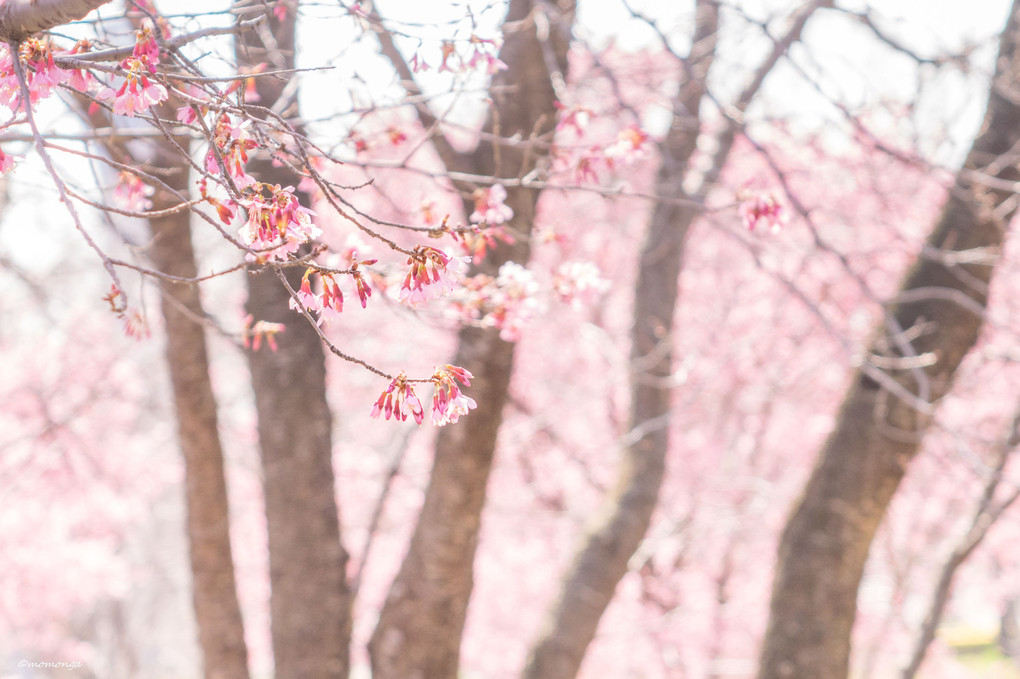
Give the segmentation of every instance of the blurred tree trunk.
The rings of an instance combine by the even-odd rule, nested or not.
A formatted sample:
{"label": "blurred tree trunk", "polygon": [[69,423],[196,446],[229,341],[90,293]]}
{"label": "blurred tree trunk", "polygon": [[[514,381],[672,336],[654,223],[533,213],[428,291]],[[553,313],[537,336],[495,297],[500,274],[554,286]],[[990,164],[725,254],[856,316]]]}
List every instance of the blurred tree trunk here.
{"label": "blurred tree trunk", "polygon": [[[230,538],[229,506],[215,397],[210,376],[200,291],[197,284],[160,279],[161,311],[165,326],[167,363],[171,381],[178,435],[185,466],[185,506],[193,601],[205,677],[219,679],[248,679],[247,649],[238,599]],[[103,143],[110,157],[123,164],[147,168],[162,179],[165,187],[155,186],[152,211],[172,209],[190,194],[189,173],[173,143],[188,150],[191,142],[187,136],[156,140],[151,147],[130,147],[110,136]],[[198,272],[191,236],[189,209],[175,213],[149,219],[152,241],[147,253],[157,272],[185,279],[194,279]],[[71,101],[90,125],[97,129],[110,126],[103,109],[88,112],[89,101],[81,97]],[[165,120],[173,117],[173,106],[163,103],[158,112]]]}
{"label": "blurred tree trunk", "polygon": [[[342,545],[332,463],[331,414],[326,398],[324,349],[314,328],[289,308],[289,293],[271,271],[249,275],[248,312],[257,320],[286,324],[286,331],[278,335],[278,351],[263,349],[248,353],[255,394],[264,479],[270,562],[272,637],[277,679],[321,679],[348,676],[351,621],[351,599],[346,578],[347,554]],[[241,68],[267,62],[270,70],[294,69],[296,7],[290,7],[283,23],[273,17],[236,37],[237,58]],[[260,76],[256,81],[259,102],[248,110],[258,118],[261,107],[274,110],[286,119],[297,118],[296,98],[282,101],[288,76]],[[296,186],[302,178],[285,166],[274,166],[271,159],[259,153],[248,165],[248,171],[262,183]],[[291,286],[298,289],[303,270],[293,267],[284,269]],[[309,206],[309,195],[295,192],[303,206]],[[262,6],[250,11],[266,12]]]}
{"label": "blurred tree trunk", "polygon": [[[977,312],[985,307],[995,259],[967,265],[959,253],[997,252],[1003,243],[1007,226],[1015,211],[1015,194],[1001,187],[1018,179],[1016,146],[1020,141],[1020,92],[1016,85],[1020,70],[1020,5],[1015,2],[1002,37],[985,120],[922,254],[904,280],[901,292],[917,291],[919,301],[901,302],[893,308],[888,329],[877,334],[870,352],[904,359],[904,370],[889,374],[883,384],[859,370],[818,462],[782,534],[768,626],[763,645],[759,678],[843,679],[847,677],[858,586],[874,534],[930,422],[931,410],[923,404],[935,403],[949,392],[958,367],[977,339],[984,318]],[[916,368],[918,355],[931,355],[933,364]],[[933,289],[947,294],[924,296]],[[982,175],[995,178],[984,183]]]}
{"label": "blurred tree trunk", "polygon": [[[664,141],[659,146],[661,164],[656,181],[656,195],[681,200],[657,202],[640,252],[631,335],[631,362],[643,369],[632,372],[629,427],[614,486],[580,546],[525,669],[525,679],[570,679],[576,675],[600,621],[650,524],[658,500],[668,454],[673,364],[673,325],[679,294],[678,283],[685,241],[707,194],[714,188],[742,124],[735,118],[705,146],[716,149],[707,172],[699,172],[690,165],[702,127],[700,110],[707,93],[707,79],[716,51],[720,4],[715,0],[700,0],[696,3],[695,26],[690,54],[684,61],[681,82],[673,102],[673,121]],[[789,27],[757,69],[732,107],[742,117],[772,69],[799,38],[808,20],[826,0],[804,3],[790,17]]]}
{"label": "blurred tree trunk", "polygon": [[[473,584],[474,559],[487,484],[508,392],[515,346],[500,339],[496,329],[464,328],[460,334],[454,364],[467,368],[474,375],[469,393],[479,406],[454,426],[444,427],[438,434],[431,478],[406,557],[391,587],[369,646],[375,679],[446,679],[457,676],[462,633]],[[482,141],[473,154],[458,154],[438,140],[446,167],[494,177],[524,177],[546,157],[556,121],[556,81],[561,82],[567,69],[567,54],[575,8],[573,0],[545,4],[530,0],[511,0],[507,15],[505,41],[499,56],[509,68],[493,77],[490,94],[493,104],[484,131],[506,138],[518,135],[522,141],[514,143]],[[515,212],[509,226],[517,242],[500,246],[479,266],[479,272],[494,275],[505,261],[527,262],[530,254],[530,239],[539,191],[511,185],[506,202]],[[464,202],[467,215],[473,210],[473,202]],[[400,68],[406,81],[411,73]]]}
{"label": "blurred tree trunk", "polygon": [[[167,340],[166,352],[173,391],[179,438],[185,464],[186,508],[194,606],[206,677],[220,679],[248,679],[247,652],[236,588],[229,530],[230,526],[223,457],[217,422],[217,406],[210,379],[204,329],[201,320],[204,316],[197,285],[176,283],[161,278],[161,305]],[[172,276],[194,278],[197,274],[190,229],[190,211],[184,211],[150,220],[153,241],[148,253],[156,269]],[[176,150],[163,149],[174,170],[164,181],[187,196],[188,172],[178,164]],[[159,189],[153,199],[153,210],[168,209],[179,203],[179,198]],[[187,148],[188,140],[181,137],[178,141]]]}

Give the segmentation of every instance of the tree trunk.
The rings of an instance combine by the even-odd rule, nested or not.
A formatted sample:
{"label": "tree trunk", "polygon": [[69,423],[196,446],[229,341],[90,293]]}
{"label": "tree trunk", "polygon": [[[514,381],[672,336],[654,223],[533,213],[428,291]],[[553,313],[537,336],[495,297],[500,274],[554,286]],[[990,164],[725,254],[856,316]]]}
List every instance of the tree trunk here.
{"label": "tree trunk", "polygon": [[[217,424],[217,407],[210,380],[204,329],[200,319],[204,316],[198,286],[161,280],[161,306],[166,330],[168,363],[172,384],[179,438],[185,464],[186,511],[195,612],[204,664],[204,676],[218,679],[248,679],[247,652],[236,588],[229,530],[230,526],[222,449]],[[191,239],[189,210],[150,220],[153,242],[148,254],[157,270],[175,276],[194,278],[197,271]],[[186,194],[188,186],[186,166],[176,165],[176,171],[165,179],[167,184]],[[153,200],[155,210],[167,209],[177,204],[180,199],[160,190]],[[176,150],[169,150],[168,156],[178,161]],[[165,168],[173,165],[156,161]],[[187,147],[187,139],[177,139]]]}
{"label": "tree trunk", "polygon": [[[271,592],[272,639],[277,679],[319,679],[347,677],[351,626],[351,598],[346,579],[347,554],[342,545],[332,462],[331,415],[326,396],[326,374],[324,350],[317,334],[307,321],[289,308],[289,294],[271,271],[249,276],[248,312],[257,320],[286,324],[286,331],[278,335],[278,351],[266,348],[248,353],[255,393],[267,515]],[[237,54],[240,65],[268,63],[273,70],[294,69],[295,13],[292,7],[283,23],[272,18],[237,37]],[[264,183],[296,186],[301,179],[286,166],[274,167],[270,159],[258,154],[248,165],[249,173]],[[287,77],[258,77],[259,107],[273,108],[281,98]],[[293,267],[284,270],[293,288],[299,288],[302,271]],[[309,206],[309,196],[295,191],[302,205]],[[296,117],[296,105],[289,106],[285,116]]]}
{"label": "tree trunk", "polygon": [[[439,431],[432,474],[422,509],[406,555],[392,586],[369,645],[375,679],[448,679],[457,676],[462,633],[473,584],[473,566],[487,484],[509,385],[515,347],[500,339],[496,330],[468,328],[461,331],[454,363],[474,373],[470,393],[479,406],[457,424]],[[547,147],[528,143],[536,138],[548,143],[556,122],[554,79],[567,71],[566,57],[575,4],[570,0],[543,7],[532,0],[511,0],[506,23],[520,22],[514,31],[507,31],[500,57],[510,69],[493,77],[492,94],[494,105],[485,130],[505,138],[519,135],[525,142],[494,147],[486,141],[468,158],[457,158],[479,174],[493,176],[525,176],[547,155]],[[511,186],[506,202],[515,212],[509,227],[519,235],[515,244],[500,246],[480,267],[483,273],[494,274],[505,261],[527,262],[531,250],[527,238],[532,230],[538,191]],[[541,12],[552,27],[546,41],[540,40],[535,22]],[[549,73],[546,56],[557,65],[560,74]]]}
{"label": "tree trunk", "polygon": [[[663,479],[669,439],[670,377],[672,370],[672,327],[678,296],[678,283],[684,240],[700,211],[692,201],[689,205],[661,202],[656,205],[640,252],[638,281],[635,287],[631,355],[632,362],[650,364],[645,371],[631,373],[630,429],[635,434],[633,443],[624,448],[615,485],[582,542],[524,671],[526,679],[570,679],[576,675],[600,620],[649,525]],[[698,2],[692,51],[688,61],[688,77],[675,99],[673,124],[660,148],[662,159],[656,182],[656,195],[685,197],[682,185],[700,128],[699,111],[709,70],[715,54],[715,37],[720,22],[717,3],[703,0]]]}
{"label": "tree trunk", "polygon": [[[1020,108],[1014,83],[1020,74],[1020,55],[1017,51],[1020,27],[1020,1],[1014,3],[1002,40],[985,120],[925,249],[901,286],[901,293],[920,291],[919,301],[902,302],[893,309],[891,331],[877,334],[870,351],[907,358],[928,352],[937,360],[927,368],[914,368],[887,375],[899,385],[898,396],[859,370],[804,493],[782,533],[768,627],[763,645],[759,678],[766,679],[792,678],[841,679],[847,677],[858,586],[874,534],[911,459],[915,456],[930,419],[930,409],[918,406],[911,394],[933,404],[949,392],[959,364],[977,339],[983,320],[972,308],[984,308],[994,264],[955,264],[952,254],[975,249],[999,250],[1004,240],[1007,225],[1015,210],[1013,193],[980,183],[978,171],[1010,183],[1018,179],[1015,145],[1020,141]],[[974,303],[961,304],[942,295],[922,297],[925,290],[940,288]],[[922,330],[908,347],[904,331]]]}
{"label": "tree trunk", "polygon": [[[812,0],[791,13],[788,31],[777,40],[731,108],[739,114],[706,145],[717,148],[707,171],[701,173],[690,165],[701,129],[700,107],[707,91],[707,79],[715,54],[719,24],[719,3],[715,0],[700,0],[696,4],[695,28],[691,51],[683,66],[684,75],[673,103],[673,123],[659,150],[662,162],[656,181],[656,195],[689,198],[689,203],[657,203],[640,254],[638,279],[635,290],[631,347],[631,363],[648,367],[631,375],[628,443],[623,449],[615,485],[582,542],[524,672],[525,679],[569,679],[576,676],[600,620],[650,524],[662,484],[669,445],[673,328],[684,243],[705,197],[715,186],[742,126],[741,118],[776,64],[799,39],[808,20],[828,0]],[[683,190],[688,179],[694,179],[690,193]]]}

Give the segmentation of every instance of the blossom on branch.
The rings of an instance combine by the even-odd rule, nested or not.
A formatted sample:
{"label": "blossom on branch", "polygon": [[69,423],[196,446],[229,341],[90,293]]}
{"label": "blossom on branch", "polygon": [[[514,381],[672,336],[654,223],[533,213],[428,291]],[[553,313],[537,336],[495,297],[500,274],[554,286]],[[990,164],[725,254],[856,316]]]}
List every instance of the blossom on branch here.
{"label": "blossom on branch", "polygon": [[510,220],[513,216],[513,209],[504,204],[508,194],[502,184],[495,184],[488,188],[479,188],[474,192],[475,208],[474,212],[470,215],[469,220],[474,223],[483,223],[498,225]]}
{"label": "blossom on branch", "polygon": [[420,401],[415,394],[413,388],[408,382],[405,374],[401,373],[392,380],[385,391],[381,395],[375,404],[370,416],[377,419],[381,414],[387,420],[392,417],[401,421],[405,421],[408,415],[412,415],[417,424],[421,424],[424,418],[424,412]]}
{"label": "blossom on branch", "polygon": [[[55,66],[52,48],[49,42],[38,38],[28,38],[18,45],[18,57],[23,67],[32,105],[47,97],[53,88],[68,80],[69,73]],[[14,112],[21,110],[21,87],[18,81],[10,50],[6,44],[0,44],[0,103]]]}
{"label": "blossom on branch", "polygon": [[115,203],[124,210],[132,212],[144,212],[152,207],[152,201],[148,199],[154,192],[154,188],[144,183],[137,175],[123,170],[119,175],[119,182],[113,192],[113,198]]}
{"label": "blossom on branch", "polygon": [[259,252],[258,259],[265,261],[283,261],[303,244],[319,236],[321,232],[311,221],[312,211],[300,205],[292,187],[256,183],[246,193],[246,198],[238,202],[247,211],[248,219],[238,232],[244,243]]}
{"label": "blossom on branch", "polygon": [[438,426],[456,422],[460,416],[467,414],[469,410],[477,406],[475,401],[461,392],[458,382],[468,387],[473,376],[467,369],[447,364],[441,366],[437,366],[431,379],[435,385],[436,389],[433,400],[432,422]]}
{"label": "blossom on branch", "polygon": [[740,203],[739,210],[745,226],[749,230],[753,231],[760,227],[767,229],[770,233],[778,233],[789,220],[787,211],[773,193],[752,193],[746,190],[742,190],[737,193],[737,198]]}
{"label": "blossom on branch", "polygon": [[0,150],[0,176],[4,175],[14,167],[15,158],[11,155],[7,154]]}
{"label": "blossom on branch", "polygon": [[415,307],[429,300],[446,294],[452,290],[455,280],[461,276],[467,265],[464,257],[451,257],[441,250],[433,247],[417,245],[407,262],[411,267],[405,278],[399,293],[399,300]]}
{"label": "blossom on branch", "polygon": [[276,351],[278,347],[276,342],[275,335],[286,330],[285,324],[263,321],[261,320],[253,323],[254,318],[250,314],[245,317],[244,326],[243,341],[245,348],[250,348],[254,351],[258,351],[264,338],[272,351]]}

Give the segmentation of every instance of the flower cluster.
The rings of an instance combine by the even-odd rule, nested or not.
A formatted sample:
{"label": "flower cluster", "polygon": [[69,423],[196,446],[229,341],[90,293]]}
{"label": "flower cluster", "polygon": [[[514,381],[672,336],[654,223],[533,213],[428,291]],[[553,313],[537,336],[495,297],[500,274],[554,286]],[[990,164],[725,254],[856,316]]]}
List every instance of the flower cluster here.
{"label": "flower cluster", "polygon": [[466,268],[466,258],[450,256],[435,247],[418,245],[406,262],[411,266],[405,277],[399,293],[399,300],[415,308],[427,301],[444,295],[451,291],[455,282],[463,273]]}
{"label": "flower cluster", "polygon": [[591,262],[581,261],[569,261],[561,264],[556,270],[553,280],[553,287],[561,301],[577,306],[592,302],[609,288],[610,282],[603,277],[597,266]]}
{"label": "flower cluster", "polygon": [[475,209],[468,219],[473,223],[485,223],[493,225],[502,224],[513,217],[513,209],[504,204],[508,194],[502,184],[495,184],[487,189],[479,188],[474,193]]}
{"label": "flower cluster", "polygon": [[437,366],[431,379],[436,389],[433,400],[432,422],[439,426],[456,422],[460,416],[467,414],[469,410],[477,407],[476,401],[462,393],[458,382],[466,386],[470,386],[470,381],[473,375],[465,369],[448,364]]}
{"label": "flower cluster", "polygon": [[604,149],[604,154],[611,167],[618,162],[631,163],[641,159],[648,155],[648,144],[649,136],[646,132],[635,126],[631,126],[619,133],[616,141]]}
{"label": "flower cluster", "polygon": [[545,308],[538,295],[539,285],[531,271],[516,262],[507,262],[501,266],[496,278],[480,275],[465,280],[459,296],[454,303],[464,321],[487,327],[499,328],[501,339],[511,342],[519,340],[527,324]]}
{"label": "flower cluster", "polygon": [[[430,381],[435,385],[435,392],[432,405],[432,422],[438,426],[456,422],[463,415],[477,407],[477,403],[461,391],[461,385],[468,387],[473,376],[467,369],[447,364],[436,367]],[[418,425],[424,421],[424,409],[405,373],[401,372],[397,377],[391,380],[374,405],[371,415],[375,419],[381,415],[387,420],[392,417],[404,422],[410,414]]]}
{"label": "flower cluster", "polygon": [[262,320],[255,322],[253,316],[247,315],[244,322],[243,343],[246,348],[250,348],[254,351],[258,351],[264,338],[272,351],[278,350],[275,335],[286,330],[285,324],[262,321]]}
{"label": "flower cluster", "polygon": [[[55,66],[52,47],[49,42],[38,38],[30,38],[21,42],[18,48],[18,57],[24,68],[32,106],[50,94],[51,90],[68,79],[69,73]],[[12,55],[7,45],[0,45],[0,103],[15,113],[21,109],[21,88],[17,78]]]}
{"label": "flower cluster", "polygon": [[256,183],[246,191],[245,198],[238,202],[247,211],[247,221],[238,232],[244,243],[259,252],[258,260],[266,261],[283,261],[303,244],[319,236],[321,232],[311,221],[312,211],[301,206],[291,187],[282,188],[278,185]]}
{"label": "flower cluster", "polygon": [[256,147],[258,142],[251,138],[247,130],[248,122],[237,124],[232,121],[229,115],[223,113],[217,119],[213,136],[214,145],[210,147],[205,158],[206,170],[212,174],[219,174],[220,168],[217,152],[222,159],[227,172],[239,188],[248,187],[255,183],[255,179],[245,172],[245,165],[248,160],[248,151]]}
{"label": "flower cluster", "polygon": [[119,173],[119,181],[113,192],[113,198],[115,203],[124,210],[134,212],[142,212],[152,208],[152,202],[148,199],[154,192],[153,188],[141,181],[138,176],[131,172],[123,171]]}
{"label": "flower cluster", "polygon": [[0,176],[7,174],[14,166],[15,157],[5,153],[0,148]]}
{"label": "flower cluster", "polygon": [[382,415],[388,420],[392,417],[404,422],[409,414],[413,416],[417,424],[421,424],[424,418],[424,412],[420,401],[415,394],[412,385],[408,382],[405,373],[401,373],[393,379],[374,405],[371,415],[375,419]]}
{"label": "flower cluster", "polygon": [[161,84],[152,81],[149,77],[156,73],[156,67],[159,63],[159,49],[151,22],[146,22],[137,33],[136,42],[132,55],[121,62],[121,67],[125,72],[125,80],[119,90],[108,87],[99,93],[99,99],[112,100],[114,113],[120,115],[133,116],[165,100],[168,96],[166,88]]}
{"label": "flower cluster", "polygon": [[746,228],[752,231],[759,227],[763,227],[772,233],[778,233],[789,220],[787,211],[773,194],[753,193],[743,190],[737,193],[737,197],[740,202],[739,210]]}
{"label": "flower cluster", "polygon": [[[458,52],[455,43],[449,40],[443,41],[440,48],[442,60],[437,72],[462,73],[479,70],[490,76],[508,68],[506,64],[498,57],[500,42],[496,40],[480,38],[476,35],[471,35],[469,42],[472,54],[466,59]],[[430,66],[421,58],[419,54],[415,53],[411,60],[411,65],[415,73],[429,70]]]}

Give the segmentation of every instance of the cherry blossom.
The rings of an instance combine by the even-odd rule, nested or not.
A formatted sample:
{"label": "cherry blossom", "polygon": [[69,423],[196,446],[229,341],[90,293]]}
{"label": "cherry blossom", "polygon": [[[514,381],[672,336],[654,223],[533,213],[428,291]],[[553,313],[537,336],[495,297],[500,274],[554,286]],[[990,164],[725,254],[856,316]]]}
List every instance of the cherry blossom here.
{"label": "cherry blossom", "polygon": [[467,414],[469,410],[477,406],[475,401],[461,392],[458,382],[468,387],[473,376],[467,369],[447,364],[436,367],[432,380],[436,388],[433,400],[432,422],[438,426],[457,422],[460,416]]}
{"label": "cherry blossom", "polygon": [[248,160],[248,151],[256,147],[257,143],[248,132],[249,122],[235,123],[228,114],[222,114],[217,118],[214,134],[214,146],[211,146],[205,157],[206,170],[213,174],[219,174],[220,167],[216,152],[218,150],[228,173],[238,188],[245,188],[255,183],[255,179],[245,172],[245,165]]}
{"label": "cherry blossom", "polygon": [[513,210],[503,202],[507,199],[507,193],[503,185],[497,183],[488,188],[479,188],[474,192],[475,209],[468,219],[474,223],[484,223],[496,225],[504,223],[513,217]]}
{"label": "cherry blossom", "polygon": [[778,233],[790,218],[785,208],[772,193],[750,192],[742,189],[736,196],[740,202],[739,210],[746,228],[753,231],[762,226],[771,233]]}
{"label": "cherry blossom", "polygon": [[247,197],[238,203],[246,210],[248,219],[238,232],[245,244],[259,251],[258,259],[269,261],[283,261],[303,244],[319,236],[321,232],[311,221],[312,211],[301,206],[291,187],[256,183],[246,193]]}
{"label": "cherry blossom", "polygon": [[0,175],[5,175],[14,167],[15,161],[14,156],[7,154],[0,148]]}
{"label": "cherry blossom", "polygon": [[[89,92],[94,90],[99,87],[99,83],[89,70],[83,69],[69,69],[68,86],[80,92]],[[91,50],[92,45],[90,41],[86,39],[82,39],[75,44],[70,53],[73,55],[85,53]]]}
{"label": "cherry blossom", "polygon": [[593,302],[600,295],[608,290],[610,286],[609,281],[603,278],[598,268],[594,263],[585,261],[569,261],[561,264],[556,270],[553,281],[554,289],[561,300],[575,306]]}
{"label": "cherry blossom", "polygon": [[278,347],[276,342],[275,335],[284,331],[287,327],[283,324],[264,321],[261,320],[253,323],[254,319],[252,315],[247,315],[244,322],[243,344],[247,348],[251,348],[252,351],[258,351],[264,338],[272,351],[277,351]]}
{"label": "cherry blossom", "polygon": [[418,245],[407,261],[411,268],[405,276],[398,298],[414,308],[431,299],[445,295],[453,289],[454,284],[467,268],[466,257],[452,257],[437,248]]}
{"label": "cherry blossom", "polygon": [[649,138],[648,134],[636,126],[631,126],[621,131],[618,135],[617,141],[604,149],[604,156],[611,165],[618,162],[631,163],[646,157],[650,151],[647,143]]}
{"label": "cherry blossom", "polygon": [[[53,51],[49,42],[38,38],[30,38],[21,42],[18,47],[18,56],[25,69],[25,74],[30,93],[30,98],[33,105],[49,96],[53,88],[67,81],[70,73],[55,66]],[[21,109],[21,88],[17,79],[9,47],[4,43],[0,48],[0,103],[14,112]]]}
{"label": "cherry blossom", "polygon": [[490,76],[509,67],[501,60],[495,55],[498,50],[498,45],[495,40],[483,39],[472,34],[470,42],[474,49],[473,53],[467,64],[467,68],[474,69],[483,64],[486,75]]}
{"label": "cherry blossom", "polygon": [[113,198],[115,203],[125,210],[133,212],[144,212],[152,207],[152,201],[148,199],[154,192],[153,188],[145,183],[136,175],[130,172],[122,171],[119,175],[119,182],[113,192]]}
{"label": "cherry blossom", "polygon": [[421,424],[424,418],[423,408],[405,374],[402,372],[390,382],[386,390],[382,393],[372,409],[371,417],[377,418],[381,415],[387,420],[392,417],[398,420],[405,421],[409,415],[413,416],[417,424]]}

